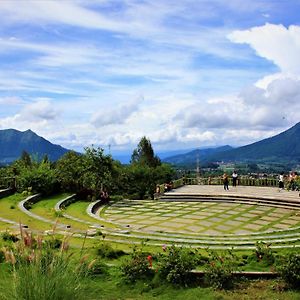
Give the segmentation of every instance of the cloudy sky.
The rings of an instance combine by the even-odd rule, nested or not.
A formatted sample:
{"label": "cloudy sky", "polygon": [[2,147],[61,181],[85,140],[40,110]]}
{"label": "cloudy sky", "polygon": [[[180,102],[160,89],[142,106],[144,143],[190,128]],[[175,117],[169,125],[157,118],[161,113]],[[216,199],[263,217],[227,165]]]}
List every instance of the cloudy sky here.
{"label": "cloudy sky", "polygon": [[77,150],[92,144],[106,149],[110,146],[112,151],[132,150],[144,135],[150,138],[155,150],[160,151],[230,144],[236,146],[248,144],[273,135],[285,130],[300,121],[300,0],[268,0],[106,0],[0,0],[0,129],[14,128],[22,131],[30,129],[54,143]]}

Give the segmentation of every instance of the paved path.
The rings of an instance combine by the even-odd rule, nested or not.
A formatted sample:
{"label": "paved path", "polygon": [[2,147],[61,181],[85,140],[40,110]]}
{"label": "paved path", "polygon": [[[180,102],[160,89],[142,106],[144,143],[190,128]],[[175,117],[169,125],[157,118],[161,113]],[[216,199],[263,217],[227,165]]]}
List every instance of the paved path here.
{"label": "paved path", "polygon": [[221,185],[188,185],[175,189],[170,192],[166,193],[167,195],[172,194],[181,194],[185,195],[192,194],[202,195],[225,196],[241,196],[252,197],[259,198],[257,197],[273,199],[291,200],[300,202],[299,192],[295,191],[291,191],[283,190],[279,191],[279,189],[275,187],[267,187],[245,186],[229,187],[229,191],[225,191]]}

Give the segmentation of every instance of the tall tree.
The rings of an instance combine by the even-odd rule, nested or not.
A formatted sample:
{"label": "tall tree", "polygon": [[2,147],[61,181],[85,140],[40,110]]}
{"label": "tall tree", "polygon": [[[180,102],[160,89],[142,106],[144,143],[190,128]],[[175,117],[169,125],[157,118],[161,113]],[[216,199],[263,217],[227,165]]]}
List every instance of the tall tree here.
{"label": "tall tree", "polygon": [[20,159],[23,164],[27,167],[30,167],[32,165],[32,161],[30,156],[28,152],[24,150],[23,149],[22,154]]}
{"label": "tall tree", "polygon": [[143,165],[149,166],[150,167],[154,167],[154,168],[162,164],[160,160],[154,153],[150,140],[148,139],[144,136],[145,137],[142,137],[136,149],[135,148],[131,157],[131,163],[137,163]]}

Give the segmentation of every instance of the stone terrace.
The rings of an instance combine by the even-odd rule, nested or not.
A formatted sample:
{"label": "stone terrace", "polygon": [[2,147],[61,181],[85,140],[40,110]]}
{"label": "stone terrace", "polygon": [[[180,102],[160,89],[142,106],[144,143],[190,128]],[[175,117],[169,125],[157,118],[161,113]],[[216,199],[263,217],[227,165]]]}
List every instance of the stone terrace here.
{"label": "stone terrace", "polygon": [[[248,187],[242,186],[225,191],[222,186],[204,186],[185,186],[165,194],[165,198],[160,201],[134,201],[126,200],[115,203],[105,209],[104,216],[112,222],[122,225],[128,224],[132,229],[140,231],[191,234],[209,235],[220,236],[228,234],[246,235],[256,233],[288,230],[300,226],[300,210],[293,209],[285,206],[284,202],[289,201],[296,201],[300,208],[300,199],[297,192],[280,191],[276,188],[262,187]],[[249,203],[233,202],[227,202],[225,198],[230,197],[248,197],[260,199],[264,198],[267,199],[276,200],[276,206],[262,205],[249,201]],[[220,197],[225,199],[225,201],[209,201],[211,197]],[[192,197],[197,195],[208,197],[201,200]],[[184,200],[179,197],[184,196]]]}
{"label": "stone terrace", "polygon": [[299,192],[295,191],[289,191],[285,190],[279,191],[279,189],[275,187],[237,186],[236,188],[232,187],[229,187],[229,191],[224,191],[223,186],[217,185],[187,185],[167,193],[165,194],[178,194],[191,195],[195,194],[200,195],[210,195],[214,196],[218,195],[223,196],[229,196],[227,195],[233,196],[261,198],[277,199],[297,201],[300,202]]}

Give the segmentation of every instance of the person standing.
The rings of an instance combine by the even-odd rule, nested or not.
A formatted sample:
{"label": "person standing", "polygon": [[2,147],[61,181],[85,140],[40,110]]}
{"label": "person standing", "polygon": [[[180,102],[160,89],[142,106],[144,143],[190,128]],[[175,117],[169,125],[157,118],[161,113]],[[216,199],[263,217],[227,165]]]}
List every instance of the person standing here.
{"label": "person standing", "polygon": [[279,176],[279,191],[283,190],[284,188],[284,176],[282,171]]}
{"label": "person standing", "polygon": [[225,172],[223,175],[222,179],[223,179],[224,190],[229,190],[229,186],[227,185],[229,185],[229,181],[227,173]]}
{"label": "person standing", "polygon": [[232,183],[233,187],[236,187],[237,183],[237,181],[238,175],[236,171],[234,169],[232,176]]}

